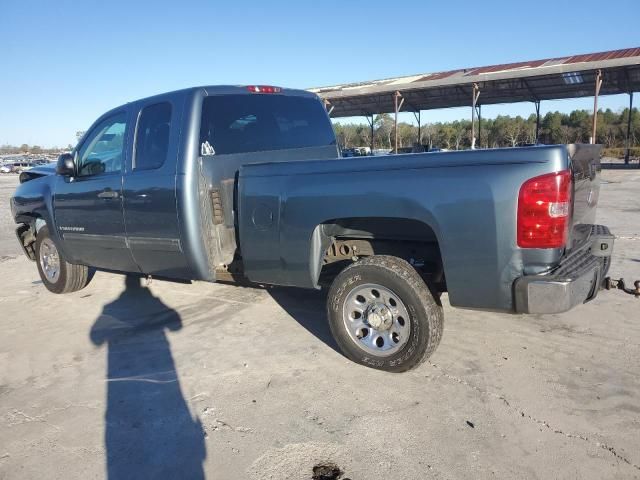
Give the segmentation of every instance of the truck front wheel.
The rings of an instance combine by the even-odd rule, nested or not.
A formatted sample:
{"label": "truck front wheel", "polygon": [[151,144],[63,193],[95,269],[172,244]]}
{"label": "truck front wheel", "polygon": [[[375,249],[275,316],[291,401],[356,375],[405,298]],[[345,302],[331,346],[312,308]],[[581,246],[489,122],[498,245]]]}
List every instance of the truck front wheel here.
{"label": "truck front wheel", "polygon": [[436,349],[441,339],[443,327],[443,309],[420,276],[410,264],[402,259],[390,256],[371,256],[358,261],[345,268],[335,279],[331,285],[327,301],[328,318],[332,333],[342,352],[353,361],[374,368],[392,372],[402,372],[416,367],[428,358]]}
{"label": "truck front wheel", "polygon": [[90,279],[89,271],[88,267],[69,263],[62,257],[53,239],[51,238],[47,227],[42,227],[38,232],[36,239],[36,259],[38,271],[41,279],[46,288],[50,291],[57,294],[74,292],[83,288],[89,283]]}

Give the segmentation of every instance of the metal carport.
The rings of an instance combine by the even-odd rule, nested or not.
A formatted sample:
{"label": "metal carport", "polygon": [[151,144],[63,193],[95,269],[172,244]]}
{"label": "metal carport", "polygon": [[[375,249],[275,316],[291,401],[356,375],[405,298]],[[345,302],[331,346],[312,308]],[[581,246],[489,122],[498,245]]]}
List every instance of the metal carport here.
{"label": "metal carport", "polygon": [[[308,89],[323,98],[332,117],[366,116],[373,130],[373,115],[381,113],[394,113],[396,126],[398,112],[414,112],[420,129],[420,111],[425,110],[465,106],[472,106],[472,145],[475,145],[475,117],[481,120],[481,105],[523,102],[534,102],[539,130],[540,101],[594,96],[594,112],[592,126],[592,142],[595,137],[597,117],[597,101],[599,95],[628,94],[630,110],[633,105],[633,91],[640,91],[640,47],[619,50],[489,66],[468,68],[435,73],[428,73],[373,81],[312,88]],[[630,116],[627,128],[627,151],[625,161],[628,162],[630,122]],[[396,127],[396,148],[397,152],[397,131]]]}

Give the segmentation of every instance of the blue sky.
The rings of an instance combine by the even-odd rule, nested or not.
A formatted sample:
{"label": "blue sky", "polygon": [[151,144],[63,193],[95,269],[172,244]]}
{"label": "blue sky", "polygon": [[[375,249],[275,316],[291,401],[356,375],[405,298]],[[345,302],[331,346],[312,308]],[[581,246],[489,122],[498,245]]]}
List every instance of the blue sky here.
{"label": "blue sky", "polygon": [[[200,84],[245,84],[262,83],[301,88],[482,65],[640,46],[640,1],[632,0],[563,2],[539,0],[534,2],[500,1],[471,2],[453,1],[277,1],[138,1],[0,0],[0,144],[66,145],[75,141],[75,131],[86,129],[99,114],[119,104],[161,92]],[[470,116],[469,108],[423,112],[423,122],[450,120]],[[483,116],[492,117],[499,113],[528,115],[534,108],[529,104],[484,107]],[[543,102],[542,111],[592,107],[592,98],[578,101]],[[603,97],[601,106],[618,109],[628,104],[627,96]]]}

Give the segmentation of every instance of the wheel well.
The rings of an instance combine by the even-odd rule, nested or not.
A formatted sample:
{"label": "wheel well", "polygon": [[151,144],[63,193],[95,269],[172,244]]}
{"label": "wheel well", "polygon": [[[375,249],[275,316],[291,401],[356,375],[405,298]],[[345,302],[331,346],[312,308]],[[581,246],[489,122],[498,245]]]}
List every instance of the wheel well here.
{"label": "wheel well", "polygon": [[401,258],[409,262],[427,282],[430,286],[438,291],[446,291],[446,284],[440,247],[434,229],[419,220],[384,217],[360,217],[332,220],[321,225],[324,255],[322,261],[320,276],[320,284],[329,283],[346,266],[362,257],[374,255],[389,255]]}
{"label": "wheel well", "polygon": [[34,261],[36,260],[35,247],[36,235],[36,231],[35,224],[30,224],[24,223],[17,226],[16,233],[21,243],[24,252],[28,258]]}
{"label": "wheel well", "polygon": [[36,260],[35,247],[36,237],[41,228],[46,225],[46,221],[39,217],[24,216],[18,219],[21,222],[15,231],[20,241],[24,251],[28,258],[32,260]]}

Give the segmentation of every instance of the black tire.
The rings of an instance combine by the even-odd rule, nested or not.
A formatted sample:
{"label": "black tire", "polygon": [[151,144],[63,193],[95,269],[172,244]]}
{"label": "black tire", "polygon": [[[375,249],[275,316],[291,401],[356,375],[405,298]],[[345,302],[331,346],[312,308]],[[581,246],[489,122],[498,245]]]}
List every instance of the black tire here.
{"label": "black tire", "polygon": [[[349,359],[366,366],[391,372],[403,372],[416,367],[426,360],[435,350],[439,344],[443,330],[443,310],[439,300],[435,299],[425,282],[412,266],[404,260],[393,256],[371,256],[358,261],[345,268],[335,279],[330,288],[327,300],[327,309],[330,328],[334,338],[342,351]],[[402,307],[408,313],[410,329],[406,339],[401,346],[390,347],[392,353],[377,355],[365,349],[348,331],[345,304],[359,288],[367,289],[369,284],[379,285],[400,299]],[[402,321],[403,329],[406,321],[396,316],[397,309],[392,322]],[[378,330],[364,328],[372,335],[379,335]],[[364,318],[369,310],[362,314]],[[391,300],[391,306],[396,302]],[[394,352],[393,348],[400,349]]]}
{"label": "black tire", "polygon": [[75,292],[82,289],[89,283],[91,278],[89,268],[83,265],[72,264],[66,261],[62,256],[56,246],[59,264],[59,273],[53,281],[49,278],[43,269],[42,253],[43,243],[50,242],[55,246],[55,242],[51,238],[47,227],[43,227],[37,232],[36,243],[36,261],[38,272],[43,283],[48,290],[53,293],[59,294]]}

